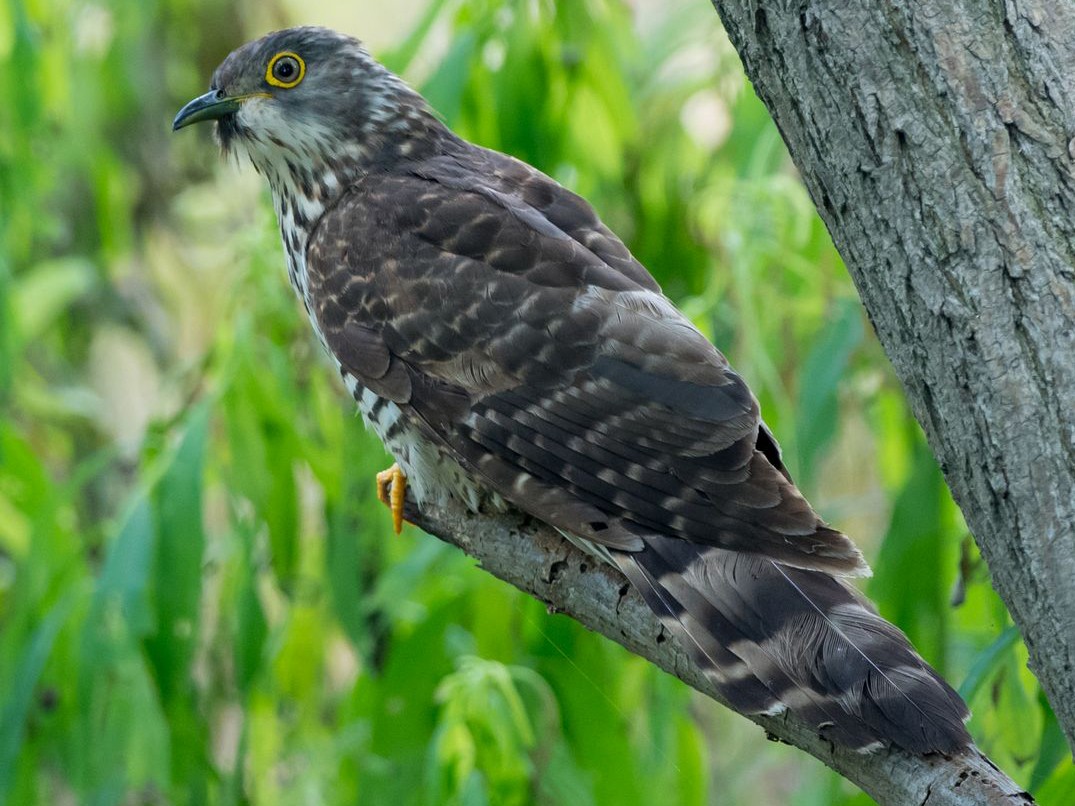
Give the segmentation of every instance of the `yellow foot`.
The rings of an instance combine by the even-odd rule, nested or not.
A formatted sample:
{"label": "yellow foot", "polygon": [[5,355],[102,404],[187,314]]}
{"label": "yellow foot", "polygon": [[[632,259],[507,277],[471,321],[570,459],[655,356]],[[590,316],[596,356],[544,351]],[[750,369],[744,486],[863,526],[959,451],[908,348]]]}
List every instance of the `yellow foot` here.
{"label": "yellow foot", "polygon": [[394,464],[389,468],[376,474],[377,493],[379,500],[391,510],[394,531],[398,536],[402,530],[404,505],[406,496],[407,478],[400,468],[398,464]]}

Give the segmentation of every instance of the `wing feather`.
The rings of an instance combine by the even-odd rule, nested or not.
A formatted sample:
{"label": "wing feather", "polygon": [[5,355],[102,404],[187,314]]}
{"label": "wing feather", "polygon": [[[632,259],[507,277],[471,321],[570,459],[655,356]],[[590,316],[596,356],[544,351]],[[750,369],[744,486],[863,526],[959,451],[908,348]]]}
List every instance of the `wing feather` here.
{"label": "wing feather", "polygon": [[[567,496],[602,514],[601,528],[586,536],[612,546],[637,545],[638,534],[653,532],[739,551],[759,552],[794,566],[857,574],[864,568],[859,552],[844,535],[827,527],[759,446],[759,414],[753,395],[723,357],[658,291],[657,286],[582,200],[517,162],[475,154],[486,170],[464,169],[457,157],[439,156],[407,174],[367,178],[321,222],[309,249],[308,263],[319,323],[329,346],[349,371],[380,394],[408,402],[438,441],[500,494],[536,516],[554,522],[546,506]],[[454,417],[444,415],[443,392],[451,388]],[[529,498],[519,496],[519,474],[527,474]],[[366,249],[344,248],[358,240]]]}

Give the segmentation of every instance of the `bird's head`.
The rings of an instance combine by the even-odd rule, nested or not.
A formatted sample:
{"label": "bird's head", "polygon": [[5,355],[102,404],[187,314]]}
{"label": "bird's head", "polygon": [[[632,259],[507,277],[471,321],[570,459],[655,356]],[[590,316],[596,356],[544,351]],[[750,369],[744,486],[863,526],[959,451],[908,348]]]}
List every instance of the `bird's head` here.
{"label": "bird's head", "polygon": [[173,123],[174,131],[199,121],[216,121],[217,136],[226,153],[238,148],[248,154],[256,167],[275,184],[286,172],[312,175],[327,165],[373,159],[384,152],[387,144],[409,138],[415,118],[432,118],[422,98],[374,59],[358,40],[324,28],[302,27],[274,32],[234,50],[215,71],[208,92],[190,101],[179,111]]}

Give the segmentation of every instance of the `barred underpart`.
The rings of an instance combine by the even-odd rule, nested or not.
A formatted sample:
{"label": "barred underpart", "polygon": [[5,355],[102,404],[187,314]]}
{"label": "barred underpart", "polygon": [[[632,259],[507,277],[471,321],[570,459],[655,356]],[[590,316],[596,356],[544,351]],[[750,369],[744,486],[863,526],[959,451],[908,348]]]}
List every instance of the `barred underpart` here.
{"label": "barred underpart", "polygon": [[[463,141],[443,126],[421,98],[350,38],[318,27],[280,31],[236,50],[213,75],[214,97],[243,99],[217,126],[224,149],[247,154],[271,186],[293,285],[365,417],[409,476],[420,503],[454,495],[472,508],[505,501],[550,524],[617,565],[737,709],[750,714],[792,711],[833,741],[865,751],[893,743],[915,753],[956,753],[970,746],[964,703],[844,578],[869,572],[849,538],[825,524],[795,487],[749,388],[718,350],[664,297],[655,281],[582,199],[523,162]],[[306,74],[294,88],[272,87],[265,78],[268,59],[284,50],[302,57]]]}

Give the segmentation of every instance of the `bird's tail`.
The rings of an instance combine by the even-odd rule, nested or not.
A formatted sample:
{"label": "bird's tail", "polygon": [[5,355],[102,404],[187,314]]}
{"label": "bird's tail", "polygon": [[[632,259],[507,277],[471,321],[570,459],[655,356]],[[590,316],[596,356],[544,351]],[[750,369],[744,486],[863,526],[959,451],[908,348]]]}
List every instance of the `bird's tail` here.
{"label": "bird's tail", "polygon": [[956,753],[972,744],[964,725],[969,713],[963,701],[913,649],[902,631],[881,618],[866,599],[841,580],[824,573],[791,568],[755,554],[733,552],[661,536],[649,536],[644,551],[633,553],[613,552],[616,562],[654,611],[687,648],[733,706],[741,712],[776,714],[788,709],[833,741],[866,752],[892,743],[914,753]]}

